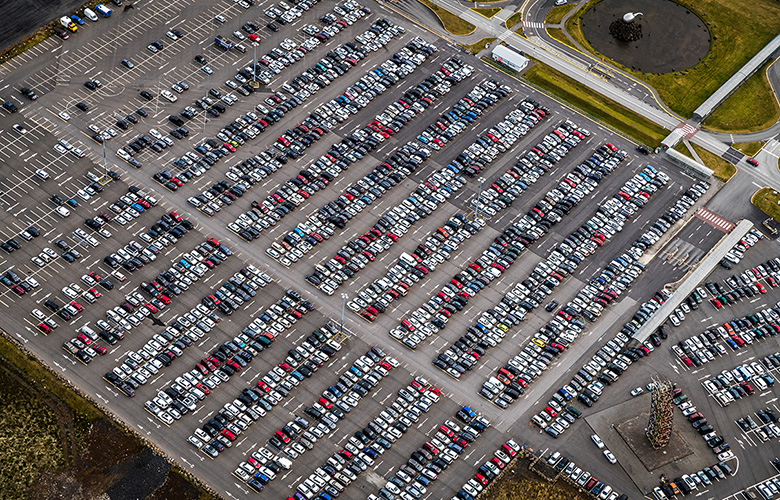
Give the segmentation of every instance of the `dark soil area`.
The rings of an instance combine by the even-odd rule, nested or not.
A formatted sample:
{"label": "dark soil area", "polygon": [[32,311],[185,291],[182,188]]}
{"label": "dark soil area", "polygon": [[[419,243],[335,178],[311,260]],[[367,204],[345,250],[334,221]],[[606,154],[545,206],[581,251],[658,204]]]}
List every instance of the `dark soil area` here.
{"label": "dark soil area", "polygon": [[[86,401],[53,378],[42,375],[40,365],[18,352],[5,351],[12,346],[0,340],[0,399],[5,404],[0,407],[0,500],[90,500],[94,499],[127,500],[196,500],[213,498],[191,483],[133,435],[118,427]],[[34,380],[27,373],[35,373]]]}
{"label": "dark soil area", "polygon": [[1,0],[0,5],[0,19],[5,20],[0,25],[0,51],[16,43],[22,38],[35,32],[39,27],[63,16],[72,14],[74,10],[83,5],[85,0]]}

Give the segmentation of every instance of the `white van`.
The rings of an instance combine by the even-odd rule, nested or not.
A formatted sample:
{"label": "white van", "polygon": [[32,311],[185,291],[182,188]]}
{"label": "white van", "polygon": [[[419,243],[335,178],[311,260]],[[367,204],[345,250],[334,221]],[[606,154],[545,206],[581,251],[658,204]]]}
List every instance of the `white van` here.
{"label": "white van", "polygon": [[99,18],[98,17],[94,11],[88,8],[87,7],[84,11],[84,16],[88,18],[90,21],[97,22]]}

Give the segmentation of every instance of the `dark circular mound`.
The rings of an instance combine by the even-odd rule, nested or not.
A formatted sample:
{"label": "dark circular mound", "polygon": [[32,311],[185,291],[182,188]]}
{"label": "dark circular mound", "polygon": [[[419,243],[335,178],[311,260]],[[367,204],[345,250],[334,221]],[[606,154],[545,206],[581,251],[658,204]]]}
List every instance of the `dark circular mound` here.
{"label": "dark circular mound", "polygon": [[[686,8],[670,0],[602,0],[584,14],[581,20],[581,28],[586,39],[596,51],[626,66],[639,71],[651,73],[665,73],[687,69],[696,65],[706,56],[710,47],[710,34],[705,22]],[[643,13],[632,23],[624,23],[621,18],[628,12],[639,12]],[[613,35],[613,30],[620,30],[620,36]]]}

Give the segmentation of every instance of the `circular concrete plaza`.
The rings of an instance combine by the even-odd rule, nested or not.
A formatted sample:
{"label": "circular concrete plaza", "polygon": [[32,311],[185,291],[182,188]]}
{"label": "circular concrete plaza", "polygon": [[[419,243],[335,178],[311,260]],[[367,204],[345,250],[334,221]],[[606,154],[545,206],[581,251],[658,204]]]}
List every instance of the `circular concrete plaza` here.
{"label": "circular concrete plaza", "polygon": [[[710,35],[705,23],[696,15],[686,8],[669,0],[602,0],[586,12],[581,18],[581,28],[586,39],[596,51],[632,69],[648,73],[665,73],[683,70],[694,66],[706,56],[710,46]],[[610,23],[623,17],[628,12],[641,12],[643,15],[633,22],[641,24],[642,38],[633,42],[624,42],[614,39],[609,31]]]}

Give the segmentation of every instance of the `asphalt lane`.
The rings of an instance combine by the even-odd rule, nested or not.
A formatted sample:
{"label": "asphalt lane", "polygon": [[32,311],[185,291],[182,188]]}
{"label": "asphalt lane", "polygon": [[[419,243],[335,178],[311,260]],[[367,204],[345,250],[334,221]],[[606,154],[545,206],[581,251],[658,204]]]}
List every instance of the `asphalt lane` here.
{"label": "asphalt lane", "polygon": [[[531,207],[545,191],[600,144],[608,141],[631,152],[632,144],[489,67],[478,66],[474,77],[463,82],[375,152],[253,242],[242,241],[225,227],[249,207],[249,199],[260,199],[321,154],[337,139],[372,119],[372,113],[435,70],[448,57],[463,53],[402,21],[408,32],[312,97],[315,103],[334,97],[416,35],[440,47],[435,57],[373,103],[312,146],[303,157],[290,163],[212,218],[191,208],[186,199],[219,179],[227,168],[254,151],[268,147],[279,131],[299,122],[311,108],[300,107],[285,116],[285,121],[173,194],[152,180],[152,174],[267,96],[268,91],[242,99],[223,116],[202,122],[189,141],[180,141],[159,157],[143,153],[143,168],[135,170],[112,154],[136,135],[163,124],[167,116],[227,80],[251,55],[212,49],[214,34],[227,35],[247,20],[261,18],[263,4],[245,11],[231,2],[205,5],[193,0],[177,0],[156,16],[131,11],[118,22],[103,19],[59,50],[42,55],[37,63],[12,69],[5,81],[39,81],[40,100],[22,105],[19,114],[0,116],[0,151],[5,165],[0,172],[0,202],[5,212],[0,233],[7,240],[32,224],[41,229],[42,237],[22,244],[22,249],[3,257],[0,267],[35,277],[42,286],[20,298],[9,291],[0,295],[9,333],[182,465],[228,498],[249,498],[255,495],[230,474],[240,462],[321,393],[347,365],[375,344],[402,362],[369,398],[365,398],[339,425],[337,432],[296,461],[290,473],[268,485],[271,495],[284,496],[353,433],[364,426],[414,375],[422,375],[442,389],[444,398],[361,479],[342,494],[349,498],[362,498],[376,491],[410,453],[433,435],[431,431],[466,403],[489,417],[494,425],[429,490],[428,497],[445,498],[456,492],[457,479],[466,477],[509,436],[543,450],[551,441],[528,431],[528,421],[539,401],[561,382],[554,373],[541,377],[523,399],[504,412],[475,395],[487,372],[504,362],[549,315],[541,311],[531,314],[512,340],[493,350],[478,369],[455,382],[430,365],[437,352],[457,338],[472,321],[545,256],[551,247],[590,216],[598,204],[649,161],[673,177],[667,189],[655,194],[630,225],[603,248],[555,293],[559,302],[571,296],[607,262],[620,253],[693,182],[660,158],[630,158],[505,274],[474,299],[433,341],[411,352],[391,340],[387,333],[408,310],[421,304],[514,219]],[[338,294],[330,298],[306,283],[303,277],[353,235],[365,231],[382,212],[406,197],[427,174],[444,165],[527,96],[539,100],[552,109],[552,117],[535,128],[482,174],[489,180],[501,174],[522,153],[564,118],[588,128],[593,134],[474,238],[464,243],[453,258],[419,283],[393,311],[370,324],[348,311],[343,322],[350,335],[340,352],[291,394],[289,399],[239,437],[234,446],[212,462],[185,440],[211,414],[283,359],[286,351],[326,321],[341,321],[342,301]],[[245,264],[253,264],[277,280],[158,375],[129,400],[100,378],[157,331],[146,321],[106,354],[84,367],[60,348],[83,324],[93,324],[142,282],[148,280],[207,237],[216,237],[236,253],[176,299],[161,318],[166,322],[196,305],[200,299]],[[417,132],[485,78],[495,78],[512,87],[513,93],[431,158],[421,169],[306,258],[286,269],[264,253],[268,246],[359,177],[394,148],[416,137]],[[142,410],[143,402],[174,380],[217,344],[235,336],[260,309],[278,299],[288,287],[298,290],[316,307],[246,369],[201,402],[196,411],[168,427]],[[167,247],[157,261],[115,282],[115,290],[100,290],[104,296],[73,321],[45,337],[37,332],[30,312],[50,296],[65,300],[61,290],[90,270],[104,276],[113,273],[101,262],[172,209],[191,219],[197,227],[174,246]],[[141,187],[161,202],[124,226],[110,222],[111,237],[95,235],[100,246],[78,246],[84,258],[69,266],[59,258],[39,269],[30,259],[58,239],[81,243],[72,233],[88,217],[104,210],[127,190],[129,185]],[[573,366],[595,349],[606,330],[658,289],[659,284],[680,278],[683,268],[659,265],[659,271],[638,281],[631,293],[602,317],[563,359]],[[358,276],[345,290],[351,294],[384,273],[387,266],[456,211],[466,211],[479,186],[473,179],[455,197]],[[88,136],[87,125],[95,124],[102,130],[141,105],[149,109],[151,116],[108,142],[108,165],[122,174],[122,181],[108,183],[101,194],[84,199],[78,194],[89,182],[86,172],[102,175],[102,150]],[[190,88],[176,103],[147,103],[136,97],[141,89],[163,88],[186,77]],[[268,86],[274,90],[330,49],[320,47],[307,59],[289,67]],[[55,195],[79,201],[69,218],[57,215],[49,197]],[[704,253],[715,236],[696,239],[700,225],[677,237]],[[56,153],[52,147],[62,138],[85,152],[85,157]],[[368,28],[370,21],[360,20],[337,36],[341,44]],[[605,471],[614,487],[627,492],[633,487],[628,475]],[[297,31],[306,22],[314,22],[330,7],[321,3],[292,26]],[[191,62],[196,54],[207,55],[215,73],[209,77]],[[575,451],[582,433],[570,432],[555,445]],[[80,74],[101,80],[104,88],[94,93],[83,88]],[[163,38],[165,30],[175,25],[187,34],[175,43]],[[152,39],[164,39],[165,50],[153,56],[145,47]],[[261,46],[266,49],[292,33],[267,34]],[[129,74],[117,64],[124,57],[132,58],[139,71]],[[75,111],[72,104],[83,100],[91,105],[88,114]],[[225,26],[214,25],[213,17],[218,11],[230,19]],[[389,15],[373,2],[371,18]],[[145,12],[167,7],[150,1]],[[34,172],[45,168],[50,178],[44,181]],[[68,122],[57,116],[62,109],[72,115]],[[60,68],[55,75],[44,71],[54,64]],[[22,123],[25,134],[10,128]]]}

